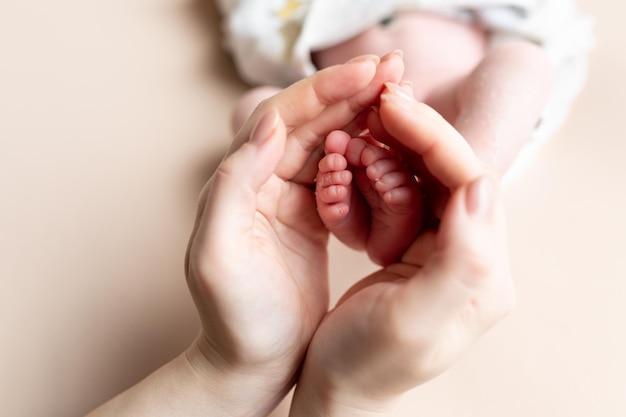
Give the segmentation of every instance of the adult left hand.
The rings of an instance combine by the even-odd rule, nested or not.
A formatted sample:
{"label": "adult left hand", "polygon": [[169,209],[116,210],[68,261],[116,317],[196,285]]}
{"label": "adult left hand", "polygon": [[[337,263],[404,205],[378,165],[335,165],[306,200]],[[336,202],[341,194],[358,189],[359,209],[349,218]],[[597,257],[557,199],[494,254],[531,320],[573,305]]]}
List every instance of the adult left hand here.
{"label": "adult left hand", "polygon": [[228,155],[207,184],[201,195],[197,219],[189,244],[186,268],[188,284],[201,318],[202,331],[195,344],[188,352],[188,357],[201,374],[214,375],[216,368],[225,380],[219,387],[225,415],[263,415],[270,411],[293,385],[311,337],[328,308],[327,232],[317,214],[312,188],[324,138],[330,131],[350,125],[365,110],[377,102],[385,82],[398,82],[403,72],[402,58],[395,52],[380,59],[372,56],[362,57],[346,64],[328,68],[290,87],[262,103],[239,132]]}

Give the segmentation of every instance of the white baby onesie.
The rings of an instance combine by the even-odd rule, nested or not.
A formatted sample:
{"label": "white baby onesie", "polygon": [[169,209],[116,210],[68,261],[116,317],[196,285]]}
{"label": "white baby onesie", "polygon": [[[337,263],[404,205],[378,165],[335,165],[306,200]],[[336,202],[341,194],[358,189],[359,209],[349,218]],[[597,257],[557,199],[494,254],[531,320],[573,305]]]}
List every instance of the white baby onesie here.
{"label": "white baby onesie", "polygon": [[311,59],[311,52],[337,44],[352,37],[400,10],[408,8],[429,11],[460,19],[471,19],[479,22],[490,31],[492,43],[511,38],[522,38],[537,43],[545,50],[556,71],[555,84],[544,110],[541,124],[534,133],[534,139],[542,139],[549,136],[562,124],[574,99],[583,87],[587,74],[587,55],[593,44],[593,31],[591,19],[579,12],[574,0],[218,0],[218,5],[223,16],[225,43],[232,55],[240,76],[251,85],[271,85],[283,87],[314,73],[316,69]]}

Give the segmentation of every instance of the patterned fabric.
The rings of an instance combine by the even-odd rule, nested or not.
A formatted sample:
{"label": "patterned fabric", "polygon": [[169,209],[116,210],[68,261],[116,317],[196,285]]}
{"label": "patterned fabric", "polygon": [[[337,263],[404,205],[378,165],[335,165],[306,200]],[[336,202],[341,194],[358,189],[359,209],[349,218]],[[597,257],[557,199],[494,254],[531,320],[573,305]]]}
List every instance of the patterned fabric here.
{"label": "patterned fabric", "polygon": [[554,132],[566,117],[572,101],[583,87],[587,72],[587,55],[593,44],[592,21],[578,11],[574,0],[218,0],[218,5],[223,15],[225,46],[231,53],[241,77],[252,85],[286,86],[317,71],[311,60],[311,51],[325,48],[350,38],[402,9],[414,9],[434,12],[458,19],[477,21],[490,30],[492,43],[512,38],[522,38],[536,43],[544,48],[556,71],[556,84],[544,112],[542,122],[535,136],[546,136]]}

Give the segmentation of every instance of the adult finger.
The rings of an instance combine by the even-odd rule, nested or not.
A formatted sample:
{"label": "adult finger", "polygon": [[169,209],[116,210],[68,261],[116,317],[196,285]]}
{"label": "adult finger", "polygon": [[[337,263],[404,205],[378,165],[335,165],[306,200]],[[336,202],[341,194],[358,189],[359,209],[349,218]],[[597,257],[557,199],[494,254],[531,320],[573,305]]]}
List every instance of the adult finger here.
{"label": "adult finger", "polygon": [[396,84],[388,83],[381,96],[380,112],[380,120],[385,130],[390,135],[391,146],[403,149],[405,154],[417,164],[423,162],[429,173],[447,188],[454,189],[473,180],[487,171],[465,140],[446,120],[430,107],[415,100],[409,88],[400,86]]}
{"label": "adult finger", "polygon": [[[284,152],[286,133],[284,124],[276,108],[270,108],[257,122],[250,133],[250,140],[241,146],[221,163],[206,188],[206,196],[190,241],[190,250],[203,250],[205,242],[216,242],[225,247],[225,252],[236,258],[240,254],[247,256],[246,245],[251,238],[257,205],[257,196],[261,188],[274,172]],[[238,262],[234,258],[228,262]],[[189,258],[186,263],[188,268]]]}
{"label": "adult finger", "polygon": [[[481,335],[511,310],[514,298],[508,260],[506,253],[505,228],[503,210],[499,200],[496,181],[486,176],[481,176],[477,180],[459,187],[452,196],[444,214],[441,228],[435,237],[434,246],[427,248],[430,253],[423,266],[415,265],[411,259],[414,248],[409,249],[400,263],[389,266],[386,270],[399,279],[394,280],[393,285],[387,285],[379,298],[384,326],[410,353],[404,365],[408,371],[416,370],[404,389],[432,378],[451,366],[468,348]],[[424,252],[417,247],[418,255]]]}
{"label": "adult finger", "polygon": [[403,71],[401,53],[391,53],[381,58],[372,55],[359,57],[342,65],[332,66],[294,84],[259,105],[249,120],[238,133],[231,152],[246,141],[256,120],[270,107],[275,107],[284,121],[288,132],[285,156],[276,172],[280,178],[300,182],[313,183],[317,161],[321,153],[320,146],[329,132],[345,127],[365,109],[376,103],[385,83],[398,81]]}
{"label": "adult finger", "polygon": [[[514,302],[514,293],[508,258],[504,210],[498,195],[497,179],[489,176],[481,176],[475,180],[458,188],[452,196],[443,216],[434,249],[416,276],[409,278],[400,303],[408,318],[414,314],[427,315],[434,325],[453,326],[456,335],[461,338],[461,350],[509,312]],[[420,255],[410,248],[403,257],[403,262],[412,263],[412,257]],[[410,312],[417,308],[418,312]]]}

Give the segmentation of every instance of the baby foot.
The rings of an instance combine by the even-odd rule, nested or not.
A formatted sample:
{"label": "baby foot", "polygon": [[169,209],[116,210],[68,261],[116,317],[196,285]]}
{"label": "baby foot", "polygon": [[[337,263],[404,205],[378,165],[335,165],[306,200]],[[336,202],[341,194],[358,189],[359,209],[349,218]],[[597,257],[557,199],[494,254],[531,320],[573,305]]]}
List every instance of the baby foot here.
{"label": "baby foot", "polygon": [[356,178],[356,184],[370,209],[370,228],[366,248],[371,259],[382,265],[387,265],[398,260],[414,239],[421,227],[423,206],[422,196],[416,179],[399,158],[387,149],[367,143],[361,154],[361,161],[365,168],[365,178]]}
{"label": "baby foot", "polygon": [[385,148],[371,144],[360,138],[351,138],[343,132],[334,132],[327,138],[326,147],[327,154],[320,163],[317,189],[318,208],[321,219],[337,238],[352,247],[360,249],[365,248],[372,260],[382,265],[386,265],[398,260],[401,255],[412,242],[422,223],[422,198],[416,179],[397,156]]}
{"label": "baby foot", "polygon": [[[353,189],[353,172],[362,167],[355,167],[355,162],[360,166],[360,154],[347,154],[348,146],[352,139],[348,134],[342,131],[334,131],[328,135],[325,144],[325,155],[321,160],[318,166],[318,174],[316,184],[316,196],[318,212],[326,227],[343,243],[357,250],[365,249],[369,229],[368,220],[369,214],[365,202],[360,194]],[[352,162],[352,171],[349,167],[349,162]]]}

